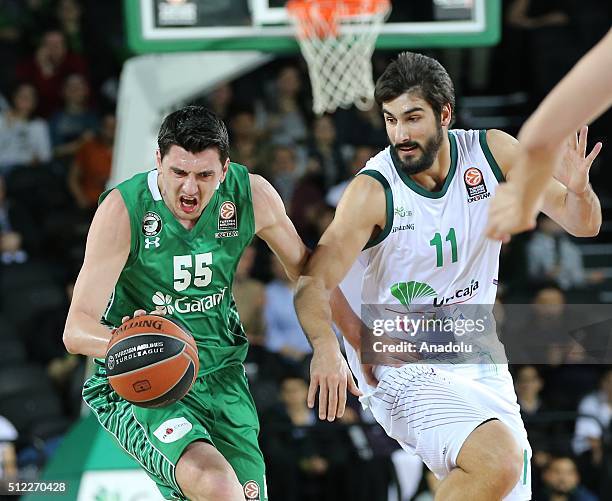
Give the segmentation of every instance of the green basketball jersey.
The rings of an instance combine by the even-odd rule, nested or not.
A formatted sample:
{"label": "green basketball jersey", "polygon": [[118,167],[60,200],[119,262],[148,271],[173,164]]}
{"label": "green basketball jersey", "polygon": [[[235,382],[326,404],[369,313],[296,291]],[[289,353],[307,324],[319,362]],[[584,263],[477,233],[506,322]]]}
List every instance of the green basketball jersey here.
{"label": "green basketball jersey", "polygon": [[232,284],[238,261],[254,234],[254,215],[248,171],[244,166],[231,163],[225,180],[216,191],[194,227],[190,231],[183,227],[164,203],[157,182],[157,170],[139,174],[117,186],[127,207],[131,228],[131,247],[127,262],[119,278],[102,321],[110,326],[118,326],[123,316],[132,314],[137,309],[153,311],[179,321],[193,334],[199,351],[200,375],[244,361],[247,350],[247,341],[232,295]]}

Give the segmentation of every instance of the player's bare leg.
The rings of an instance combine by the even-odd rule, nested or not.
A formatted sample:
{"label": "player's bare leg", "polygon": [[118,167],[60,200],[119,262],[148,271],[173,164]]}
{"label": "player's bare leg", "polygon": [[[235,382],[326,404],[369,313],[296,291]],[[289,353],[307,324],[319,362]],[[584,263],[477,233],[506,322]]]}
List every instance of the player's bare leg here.
{"label": "player's bare leg", "polygon": [[242,488],[234,471],[225,458],[211,445],[203,441],[198,441],[190,444],[179,460],[176,467],[176,480],[186,497],[193,501],[213,501],[217,500],[238,501],[244,501],[244,496]]}
{"label": "player's bare leg", "polygon": [[441,483],[436,493],[435,501],[493,501],[500,500],[509,494],[520,478],[522,467],[522,456],[515,440],[507,426],[496,419],[485,423],[475,429],[468,437],[462,447],[457,458],[457,467]]}

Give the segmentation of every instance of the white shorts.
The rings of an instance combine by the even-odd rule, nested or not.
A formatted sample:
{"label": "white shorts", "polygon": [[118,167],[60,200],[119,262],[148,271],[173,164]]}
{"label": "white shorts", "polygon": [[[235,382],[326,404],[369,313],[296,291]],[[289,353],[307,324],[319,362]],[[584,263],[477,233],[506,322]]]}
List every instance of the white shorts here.
{"label": "white shorts", "polygon": [[380,383],[376,390],[365,399],[376,419],[383,427],[388,435],[397,440],[404,449],[420,456],[428,468],[439,478],[444,478],[456,465],[456,459],[463,444],[473,430],[487,420],[498,419],[509,427],[523,451],[523,472],[518,483],[505,500],[522,501],[531,499],[530,459],[531,451],[509,374],[493,375],[477,380],[473,380],[430,364],[426,365],[411,364],[396,368],[381,367],[376,370]]}

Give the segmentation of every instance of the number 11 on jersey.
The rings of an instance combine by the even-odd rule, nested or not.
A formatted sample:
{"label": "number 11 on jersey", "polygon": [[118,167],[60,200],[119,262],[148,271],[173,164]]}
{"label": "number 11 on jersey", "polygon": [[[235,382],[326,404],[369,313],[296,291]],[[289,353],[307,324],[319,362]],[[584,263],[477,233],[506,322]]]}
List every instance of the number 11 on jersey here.
{"label": "number 11 on jersey", "polygon": [[[437,231],[434,236],[430,241],[429,244],[436,247],[437,267],[442,267],[444,263],[443,254],[443,244],[441,234]],[[450,228],[445,238],[445,241],[450,242],[451,248],[451,262],[453,263],[457,262],[458,257],[457,254],[457,243],[455,230],[454,228]]]}

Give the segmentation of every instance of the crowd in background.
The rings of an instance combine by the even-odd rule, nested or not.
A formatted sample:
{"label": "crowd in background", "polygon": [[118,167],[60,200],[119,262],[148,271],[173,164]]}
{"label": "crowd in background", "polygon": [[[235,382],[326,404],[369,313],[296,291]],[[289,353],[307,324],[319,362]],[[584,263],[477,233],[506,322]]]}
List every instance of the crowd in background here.
{"label": "crowd in background", "polygon": [[[82,261],[88,225],[111,171],[117,91],[122,62],[128,57],[120,3],[89,0],[0,0],[0,237],[0,477],[34,478],[81,411],[80,389],[86,369],[85,359],[65,353],[61,335],[74,281]],[[357,401],[351,401],[344,417],[337,423],[320,422],[305,404],[310,350],[292,307],[292,285],[265,245],[255,240],[243,255],[236,274],[234,294],[251,347],[245,365],[262,423],[261,443],[267,462],[270,499],[296,500],[325,499],[432,499],[437,480],[387,436]],[[331,115],[313,116],[307,68],[299,57],[281,57],[235,81],[225,83],[193,100],[207,105],[225,120],[230,132],[231,160],[246,165],[251,172],[265,176],[281,194],[289,215],[306,244],[312,248],[333,217],[340,196],[353,175],[388,142],[380,110],[340,110]],[[421,50],[446,65],[457,87],[457,128],[499,128],[513,134],[546,92],[610,26],[612,7],[605,1],[506,0],[501,44],[493,48]],[[586,353],[549,352],[538,365],[513,366],[517,394],[534,452],[533,465],[534,500],[604,500],[612,485],[612,450],[609,437],[612,414],[612,365],[590,363]],[[612,113],[606,114],[591,127],[589,141],[604,140],[604,149],[592,170],[592,182],[605,210],[601,236],[586,243],[570,237],[549,218],[542,217],[535,232],[518,236],[502,248],[498,312],[501,318],[505,304],[533,304],[531,328],[563,318],[553,313],[569,302],[609,302],[612,285],[608,251],[600,263],[585,247],[612,245],[612,197],[610,180]],[[374,72],[380,74],[394,52],[375,53]]]}

